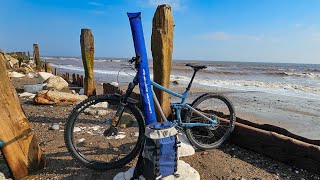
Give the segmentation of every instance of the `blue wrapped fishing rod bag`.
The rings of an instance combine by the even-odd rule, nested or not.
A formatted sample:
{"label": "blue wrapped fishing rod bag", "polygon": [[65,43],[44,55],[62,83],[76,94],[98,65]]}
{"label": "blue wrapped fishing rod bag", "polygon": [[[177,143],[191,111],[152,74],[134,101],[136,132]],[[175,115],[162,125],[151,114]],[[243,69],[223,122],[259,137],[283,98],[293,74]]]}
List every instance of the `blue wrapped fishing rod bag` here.
{"label": "blue wrapped fishing rod bag", "polygon": [[145,130],[145,140],[142,153],[142,161],[138,162],[135,170],[134,177],[135,179],[141,175],[148,180],[156,179],[160,179],[167,176],[172,175],[178,176],[177,171],[177,165],[178,159],[177,150],[180,143],[177,138],[177,131],[174,125],[170,122],[164,122],[160,123],[156,123],[148,125]]}

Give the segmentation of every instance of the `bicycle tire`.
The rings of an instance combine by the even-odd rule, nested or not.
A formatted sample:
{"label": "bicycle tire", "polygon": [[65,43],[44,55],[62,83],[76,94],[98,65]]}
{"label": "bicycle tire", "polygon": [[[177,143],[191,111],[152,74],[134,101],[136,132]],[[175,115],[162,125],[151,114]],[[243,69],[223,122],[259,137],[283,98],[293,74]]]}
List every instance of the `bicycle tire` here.
{"label": "bicycle tire", "polygon": [[[216,148],[220,146],[230,135],[233,130],[236,119],[234,108],[231,102],[225,97],[221,95],[208,93],[200,96],[191,104],[192,107],[204,113],[208,116],[220,117],[229,121],[225,121],[218,118],[219,126],[217,127],[196,127],[186,128],[186,134],[188,138],[192,145],[202,150]],[[186,117],[186,122],[188,123],[195,122],[199,122],[206,123],[206,120],[200,116],[196,116],[196,114],[188,110]],[[225,109],[219,108],[211,108],[219,103],[223,104]],[[209,134],[207,139],[204,138],[204,134]],[[199,106],[203,105],[203,108]],[[207,102],[211,99],[212,101]]]}
{"label": "bicycle tire", "polygon": [[[128,133],[128,139],[133,139],[133,142],[122,144],[119,142],[123,139],[107,139],[107,137],[103,135],[103,126],[107,126],[106,121],[113,121],[105,117],[113,116],[111,109],[116,111],[116,108],[120,102],[120,97],[118,96],[105,94],[101,95],[93,96],[81,102],[74,108],[69,116],[68,121],[66,122],[64,134],[66,146],[72,157],[86,167],[97,170],[108,170],[123,167],[134,159],[137,155],[141,148],[141,142],[143,142],[144,126],[144,117],[139,108],[135,104],[129,103],[125,106],[125,110],[123,115],[120,119],[119,125],[126,115],[127,121],[132,122],[132,127],[124,127],[129,131],[133,129],[133,127],[138,129],[138,136],[135,131],[133,135]],[[85,112],[89,112],[88,109],[92,108],[99,103],[104,104],[101,102],[106,102],[108,110],[106,115],[101,118],[96,116],[89,120]],[[88,134],[92,134],[96,137],[89,137],[88,141],[92,139],[93,142],[88,143],[86,138],[82,141],[84,142],[76,141],[76,138],[82,134],[84,135]],[[92,125],[97,125],[93,120],[99,120],[96,122],[102,122],[101,126],[95,126],[97,131],[98,128],[100,132],[95,132]],[[119,158],[125,149],[127,149],[130,148],[128,154],[121,158]],[[110,158],[108,157],[118,152],[117,158]],[[110,145],[110,149],[103,147],[98,147],[96,146]],[[114,144],[120,144],[119,148],[115,150]],[[89,129],[92,131],[81,132],[83,129]],[[85,145],[79,145],[80,143],[85,143]],[[133,122],[133,117],[137,122]],[[134,143],[134,147],[129,145]],[[102,131],[100,131],[100,127],[102,127]]]}

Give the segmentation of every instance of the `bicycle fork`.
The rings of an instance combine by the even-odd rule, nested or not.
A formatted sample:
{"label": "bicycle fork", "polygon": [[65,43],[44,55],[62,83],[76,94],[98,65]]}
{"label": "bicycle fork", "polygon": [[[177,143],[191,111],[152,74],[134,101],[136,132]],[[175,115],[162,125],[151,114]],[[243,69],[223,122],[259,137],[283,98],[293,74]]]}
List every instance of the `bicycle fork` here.
{"label": "bicycle fork", "polygon": [[124,96],[119,99],[120,101],[117,111],[112,121],[111,125],[108,129],[104,131],[104,136],[115,136],[118,134],[118,130],[117,128],[119,124],[120,120],[121,117],[124,111],[125,106],[127,105],[127,101],[131,94],[134,88],[138,83],[138,74],[136,74],[136,75],[133,80],[133,81],[129,83],[128,87]]}

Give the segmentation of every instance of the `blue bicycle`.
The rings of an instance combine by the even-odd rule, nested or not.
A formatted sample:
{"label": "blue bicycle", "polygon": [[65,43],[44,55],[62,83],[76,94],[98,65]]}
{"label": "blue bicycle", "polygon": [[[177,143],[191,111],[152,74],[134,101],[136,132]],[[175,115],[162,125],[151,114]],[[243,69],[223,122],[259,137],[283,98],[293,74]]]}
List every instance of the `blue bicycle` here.
{"label": "blue bicycle", "polygon": [[[87,99],[82,102],[75,107],[69,117],[65,127],[65,142],[69,151],[75,159],[87,167],[99,170],[107,170],[121,167],[131,162],[137,155],[142,145],[145,125],[143,114],[137,105],[138,101],[130,97],[135,86],[138,85],[138,72],[123,95],[115,94],[106,94],[94,96]],[[204,94],[195,99],[191,104],[186,103],[195,76],[198,71],[207,67],[188,64],[194,71],[192,77],[184,93],[180,94],[170,90],[154,82],[150,82],[152,86],[181,99],[181,102],[171,104],[171,116],[170,121],[173,121],[179,129],[183,130],[190,141],[196,148],[205,149],[216,148],[223,143],[234,129],[235,119],[235,112],[232,104],[225,96],[214,94]],[[163,121],[168,121],[161,108],[158,100],[154,92],[152,91],[155,106]],[[135,64],[136,68],[139,64],[139,56],[129,61]]]}

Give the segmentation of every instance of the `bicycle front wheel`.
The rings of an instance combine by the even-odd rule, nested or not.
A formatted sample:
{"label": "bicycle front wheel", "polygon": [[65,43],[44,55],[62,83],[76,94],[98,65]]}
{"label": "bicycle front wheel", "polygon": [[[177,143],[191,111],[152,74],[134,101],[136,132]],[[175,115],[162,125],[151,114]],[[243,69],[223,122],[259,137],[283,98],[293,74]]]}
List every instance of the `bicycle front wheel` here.
{"label": "bicycle front wheel", "polygon": [[[202,113],[209,118],[216,119],[218,123],[216,126],[208,127],[194,127],[186,129],[186,134],[191,143],[195,146],[200,149],[207,149],[216,148],[220,146],[229,136],[234,129],[235,119],[235,115],[233,106],[229,100],[225,97],[221,95],[213,94],[204,94],[199,97],[193,102],[191,106]],[[200,116],[194,112],[191,111],[187,113],[186,120],[187,123],[212,123]]]}
{"label": "bicycle front wheel", "polygon": [[144,119],[140,110],[133,104],[128,103],[125,107],[124,111],[119,121],[119,133],[115,136],[106,136],[105,133],[109,128],[117,110],[120,102],[120,97],[113,95],[97,95],[89,98],[80,103],[75,107],[70,115],[65,127],[65,142],[68,150],[75,159],[87,167],[98,170],[107,170],[121,167],[125,165],[135,158],[141,147],[141,144],[144,132]]}

